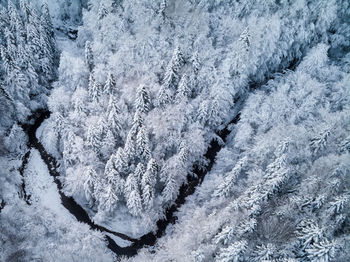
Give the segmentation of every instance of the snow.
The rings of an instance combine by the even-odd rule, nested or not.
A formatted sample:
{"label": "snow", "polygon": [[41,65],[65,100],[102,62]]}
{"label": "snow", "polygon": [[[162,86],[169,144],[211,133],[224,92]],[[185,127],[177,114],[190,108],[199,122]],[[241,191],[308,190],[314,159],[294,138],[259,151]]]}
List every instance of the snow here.
{"label": "snow", "polygon": [[6,156],[8,157],[0,157],[0,186],[1,184],[0,191],[0,199],[2,199],[7,203],[15,202],[16,199],[18,194],[17,190],[20,188],[21,182],[21,177],[18,171],[21,165],[21,161],[20,159],[16,159],[10,156]]}
{"label": "snow", "polygon": [[107,235],[113,239],[116,243],[118,246],[123,247],[127,247],[131,245],[133,243],[127,240],[124,240],[112,234],[108,233],[105,235]]}
{"label": "snow", "polygon": [[57,219],[64,220],[68,223],[75,218],[62,206],[60,198],[57,187],[53,179],[50,175],[46,165],[41,158],[39,152],[35,149],[31,149],[31,151],[27,166],[24,173],[25,180],[26,186],[27,194],[31,196],[30,200],[32,201],[33,205],[46,208],[52,211],[56,215]]}
{"label": "snow", "polygon": [[104,220],[99,220],[99,213],[94,217],[94,221],[107,228],[113,231],[122,233],[127,235],[133,238],[138,238],[145,234],[149,233],[153,228],[155,224],[148,225],[138,217],[131,216],[126,207],[120,207],[115,211],[115,215],[109,217]]}

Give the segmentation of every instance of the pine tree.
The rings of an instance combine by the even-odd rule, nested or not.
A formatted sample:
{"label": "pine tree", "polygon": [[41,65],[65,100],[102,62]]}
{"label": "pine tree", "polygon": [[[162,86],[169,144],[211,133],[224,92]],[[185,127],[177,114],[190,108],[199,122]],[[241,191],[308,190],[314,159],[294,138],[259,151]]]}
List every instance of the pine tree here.
{"label": "pine tree", "polygon": [[110,156],[116,145],[115,137],[114,136],[112,131],[110,130],[108,130],[104,138],[103,138],[101,151],[102,153],[105,157]]}
{"label": "pine tree", "polygon": [[163,107],[172,101],[174,92],[176,91],[180,76],[179,75],[182,66],[184,62],[184,60],[181,52],[178,46],[175,49],[171,60],[167,67],[164,78],[163,83],[158,93],[158,106]]}
{"label": "pine tree", "polygon": [[124,148],[127,157],[127,161],[130,165],[131,164],[135,161],[135,157],[137,152],[136,145],[136,141],[137,129],[135,125],[134,124],[130,130],[129,131],[126,140]]}
{"label": "pine tree", "polygon": [[203,126],[207,121],[209,114],[210,106],[210,102],[207,100],[203,100],[199,107],[198,117],[197,115],[197,117],[201,124],[202,122]]}
{"label": "pine tree", "polygon": [[133,128],[132,128],[135,132],[139,130],[143,125],[144,121],[144,114],[143,114],[139,111],[137,110],[134,115],[133,122]]}
{"label": "pine tree", "polygon": [[99,152],[102,140],[102,136],[101,127],[97,124],[91,124],[88,126],[87,137],[87,143],[95,152]]}
{"label": "pine tree", "polygon": [[166,89],[163,84],[158,93],[157,103],[159,107],[163,108],[164,107],[172,101],[172,91],[170,89]]}
{"label": "pine tree", "polygon": [[234,226],[229,225],[222,229],[222,231],[220,232],[214,237],[213,242],[217,245],[221,244],[221,243],[225,245],[229,244],[235,236],[235,230]]}
{"label": "pine tree", "polygon": [[142,205],[139,188],[139,181],[138,181],[135,173],[131,173],[128,177],[126,181],[125,188],[125,197],[129,211],[132,215],[137,216],[141,215],[142,209]]}
{"label": "pine tree", "polygon": [[239,40],[242,44],[247,52],[248,51],[249,51],[250,44],[251,40],[250,42],[250,37],[251,37],[249,32],[249,28],[247,27],[241,34],[239,38]]}
{"label": "pine tree", "polygon": [[178,90],[177,97],[176,98],[178,102],[184,101],[190,97],[192,92],[188,77],[186,73],[182,76],[182,77],[180,81]]}
{"label": "pine tree", "polygon": [[90,72],[92,72],[92,71],[94,67],[94,59],[91,43],[90,41],[86,41],[85,46],[85,63],[86,63],[88,67]]}
{"label": "pine tree", "polygon": [[159,13],[162,17],[164,20],[166,17],[165,10],[167,6],[167,0],[162,0],[161,4],[160,2]]}
{"label": "pine tree", "polygon": [[340,147],[340,152],[349,152],[350,154],[350,136],[348,136],[342,143]]}
{"label": "pine tree", "polygon": [[123,178],[122,177],[124,174],[125,167],[125,163],[122,149],[118,148],[117,152],[114,154],[112,154],[106,164],[104,172],[104,177],[106,178],[107,184],[109,184],[113,185],[114,191],[114,193],[118,196],[123,196],[125,183]]}
{"label": "pine tree", "polygon": [[15,60],[16,60],[17,56],[17,45],[15,35],[7,28],[6,28],[4,33],[5,33],[7,47],[7,51],[10,56]]}
{"label": "pine tree", "polygon": [[243,260],[243,255],[246,250],[248,245],[247,241],[243,240],[244,241],[237,241],[233,243],[226,248],[224,248],[220,249],[219,255],[215,258],[215,261],[222,262],[238,262]]}
{"label": "pine tree", "polygon": [[95,79],[93,73],[91,73],[89,78],[89,82],[88,91],[89,95],[93,102],[94,101],[98,101],[101,91],[101,86]]}
{"label": "pine tree", "polygon": [[165,202],[170,202],[174,200],[177,196],[179,191],[179,186],[176,180],[175,175],[172,171],[171,173],[167,174],[167,175],[165,178],[165,188],[163,189],[162,196]]}
{"label": "pine tree", "polygon": [[195,52],[192,57],[191,60],[192,65],[192,69],[195,75],[197,76],[199,69],[200,71],[201,66],[201,62],[199,58],[198,52]]}
{"label": "pine tree", "polygon": [[247,163],[247,157],[243,157],[243,158],[239,160],[232,170],[226,174],[225,178],[223,183],[219,185],[219,187],[215,190],[213,195],[216,197],[222,197],[226,198],[230,196],[236,183],[239,176],[246,165]]}
{"label": "pine tree", "polygon": [[336,256],[337,252],[340,248],[339,244],[335,241],[330,241],[326,239],[324,239],[324,240],[318,243],[313,243],[310,247],[306,249],[307,257],[310,261],[315,261],[326,262],[335,261],[332,259],[336,258]]}
{"label": "pine tree", "polygon": [[3,46],[1,46],[1,57],[5,71],[8,77],[7,78],[7,82],[9,83],[13,77],[13,73],[17,67],[14,60],[11,56],[7,50],[7,48]]}
{"label": "pine tree", "polygon": [[[25,0],[21,0],[19,1],[20,3],[20,9],[25,21],[25,23],[27,23],[29,19],[29,17],[31,14],[31,9],[29,5],[28,6]],[[10,4],[10,1],[9,2]]]}
{"label": "pine tree", "polygon": [[153,203],[155,195],[154,186],[155,188],[157,174],[158,170],[158,165],[155,159],[151,158],[148,163],[146,171],[143,175],[141,181],[141,186],[143,205],[145,210],[149,210],[153,207]]}
{"label": "pine tree", "polygon": [[324,230],[314,221],[310,219],[305,220],[301,221],[297,227],[297,232],[296,232],[301,243],[302,248],[305,249],[309,247],[311,243],[318,243],[324,240]]}
{"label": "pine tree", "polygon": [[150,97],[148,91],[144,85],[140,85],[138,89],[136,101],[136,110],[143,113],[147,113],[150,109]]}
{"label": "pine tree", "polygon": [[53,79],[54,71],[53,67],[54,61],[54,50],[52,50],[51,45],[49,41],[50,41],[45,33],[46,32],[41,32],[40,37],[40,45],[41,49],[40,58],[40,66],[41,70],[46,78],[46,79],[50,80]]}
{"label": "pine tree", "polygon": [[108,14],[108,10],[104,4],[105,3],[101,2],[99,7],[98,14],[98,19],[100,20],[107,16]]}
{"label": "pine tree", "polygon": [[40,27],[40,21],[39,16],[35,10],[31,8],[27,7],[28,13],[28,23],[26,24],[27,34],[27,45],[29,48],[33,57],[37,57],[41,52],[41,47],[40,34],[41,36]]}
{"label": "pine tree", "polygon": [[120,110],[117,104],[117,101],[113,95],[110,95],[109,101],[107,109],[107,124],[108,126],[112,131],[115,136],[118,136],[122,128],[121,126],[120,119]]}
{"label": "pine tree", "polygon": [[44,26],[46,34],[51,38],[53,38],[54,41],[54,33],[53,26],[50,13],[49,11],[48,4],[45,2],[44,2],[41,9],[42,11],[42,15],[41,17],[42,21],[42,25]]}
{"label": "pine tree", "polygon": [[180,165],[184,168],[185,168],[186,170],[188,161],[189,153],[189,149],[186,143],[182,142],[180,145],[179,157]]}
{"label": "pine tree", "polygon": [[317,136],[311,139],[310,146],[310,147],[312,151],[315,155],[322,151],[326,148],[327,142],[330,135],[330,130],[328,129],[326,129]]}
{"label": "pine tree", "polygon": [[291,172],[290,168],[289,168],[287,155],[289,146],[289,141],[283,141],[277,148],[275,153],[276,159],[271,163],[267,166],[266,171],[264,176],[265,182],[264,187],[262,190],[262,198],[266,199],[273,195],[275,192],[280,190],[282,186],[286,183],[290,176]]}
{"label": "pine tree", "polygon": [[277,250],[276,246],[270,243],[266,244],[258,245],[254,253],[254,261],[258,262],[263,261],[268,261],[272,259]]}
{"label": "pine tree", "polygon": [[145,169],[143,164],[142,163],[138,163],[134,172],[134,174],[138,182],[139,185],[141,180],[141,179],[143,176],[145,172]]}
{"label": "pine tree", "polygon": [[103,93],[104,93],[111,96],[112,95],[116,95],[116,82],[113,74],[110,72],[108,75],[106,82],[104,86],[104,88]]}
{"label": "pine tree", "polygon": [[[41,37],[46,40],[41,41],[43,42],[45,41],[46,45],[47,52],[45,52],[46,57],[50,60],[51,64],[54,64],[54,62],[57,56],[56,43],[53,27],[53,26],[47,3],[42,4],[42,9],[41,22],[42,32]],[[53,75],[53,67],[50,72],[51,75]]]}
{"label": "pine tree", "polygon": [[254,218],[250,218],[245,220],[244,220],[237,226],[237,230],[236,234],[239,236],[243,236],[249,233],[250,233],[254,232],[257,226],[257,220]]}
{"label": "pine tree", "polygon": [[91,166],[87,166],[86,169],[85,173],[84,188],[85,196],[87,201],[88,201],[91,205],[94,200],[93,198],[95,190],[97,183],[97,174],[93,167]]}
{"label": "pine tree", "polygon": [[99,209],[105,210],[106,211],[110,213],[112,213],[115,208],[119,200],[119,199],[112,184],[107,184],[106,188],[103,192],[99,200]]}
{"label": "pine tree", "polygon": [[73,94],[72,98],[72,102],[74,109],[74,111],[80,115],[82,113],[86,113],[87,111],[86,105],[87,93],[85,89],[81,87],[78,87]]}
{"label": "pine tree", "polygon": [[144,126],[141,126],[138,131],[136,139],[137,149],[137,153],[139,158],[143,161],[148,161],[148,160],[150,157],[150,143],[145,129]]}
{"label": "pine tree", "polygon": [[216,96],[215,97],[211,99],[210,105],[208,113],[208,117],[207,122],[209,126],[214,127],[218,126],[222,122],[221,117],[222,112],[219,111],[221,111],[219,106],[220,102],[219,103],[220,99]]}

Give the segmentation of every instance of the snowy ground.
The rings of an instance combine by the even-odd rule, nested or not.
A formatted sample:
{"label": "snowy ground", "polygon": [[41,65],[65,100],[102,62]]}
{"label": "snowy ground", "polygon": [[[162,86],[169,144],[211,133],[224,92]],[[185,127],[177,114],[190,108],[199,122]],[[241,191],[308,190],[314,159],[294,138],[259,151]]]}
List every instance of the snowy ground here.
{"label": "snowy ground", "polygon": [[62,206],[60,197],[57,188],[57,186],[54,182],[53,178],[49,174],[47,167],[41,158],[39,152],[35,149],[31,149],[31,153],[29,159],[28,164],[25,170],[24,174],[26,186],[27,194],[31,195],[30,199],[33,205],[40,206],[48,209],[52,211],[56,216],[56,218],[67,222],[68,223],[75,218]]}
{"label": "snowy ground", "polygon": [[127,235],[133,238],[138,238],[146,234],[155,229],[155,224],[151,222],[147,223],[146,221],[142,221],[140,218],[131,216],[126,207],[120,207],[115,211],[115,215],[111,216],[106,219],[100,219],[99,214],[95,215],[91,210],[86,210],[89,214],[94,220],[98,224],[107,228],[113,231],[122,233]]}
{"label": "snowy ground", "polygon": [[16,199],[17,199],[18,193],[18,187],[19,189],[22,182],[21,179],[22,179],[18,171],[22,161],[18,159],[11,157],[0,157],[0,168],[1,166],[0,175],[0,185],[3,185],[0,189],[0,195],[4,201],[7,203],[11,202],[10,203]]}

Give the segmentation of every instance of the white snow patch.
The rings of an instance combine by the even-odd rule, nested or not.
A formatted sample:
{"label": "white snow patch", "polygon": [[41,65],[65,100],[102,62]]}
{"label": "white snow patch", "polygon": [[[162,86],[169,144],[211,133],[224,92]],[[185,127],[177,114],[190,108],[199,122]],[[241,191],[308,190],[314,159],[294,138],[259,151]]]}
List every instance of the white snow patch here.
{"label": "white snow patch", "polygon": [[27,194],[31,196],[30,200],[32,201],[33,205],[41,206],[46,208],[50,210],[55,214],[58,219],[65,220],[72,220],[73,216],[62,206],[60,196],[58,192],[57,186],[54,181],[53,177],[51,177],[48,170],[46,165],[41,158],[40,153],[35,149],[31,149],[31,151],[27,166],[24,173]]}
{"label": "white snow patch", "polygon": [[106,235],[107,235],[113,239],[116,243],[118,246],[123,247],[127,247],[132,245],[132,242],[131,242],[127,240],[121,239],[121,238],[109,233],[106,233]]}

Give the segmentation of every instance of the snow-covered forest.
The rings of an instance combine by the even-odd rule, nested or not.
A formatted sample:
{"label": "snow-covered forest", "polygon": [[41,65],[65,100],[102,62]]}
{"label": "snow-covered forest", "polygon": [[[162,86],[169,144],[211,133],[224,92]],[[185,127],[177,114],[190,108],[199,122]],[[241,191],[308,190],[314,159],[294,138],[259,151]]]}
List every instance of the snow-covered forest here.
{"label": "snow-covered forest", "polygon": [[0,0],[0,261],[182,261],[197,262],[212,261],[229,262],[252,261],[345,262],[350,260],[350,2],[346,0],[258,0],[254,1],[222,0],[61,0]]}

